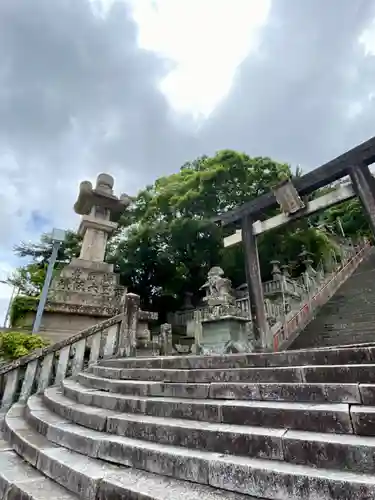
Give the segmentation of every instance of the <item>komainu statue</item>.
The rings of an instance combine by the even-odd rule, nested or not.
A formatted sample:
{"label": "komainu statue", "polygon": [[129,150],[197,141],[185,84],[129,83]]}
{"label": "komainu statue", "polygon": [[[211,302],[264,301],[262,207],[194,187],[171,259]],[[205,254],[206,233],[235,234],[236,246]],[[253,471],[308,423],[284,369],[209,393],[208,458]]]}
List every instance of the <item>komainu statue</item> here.
{"label": "komainu statue", "polygon": [[206,296],[203,300],[209,305],[215,305],[234,304],[235,300],[231,280],[224,277],[224,272],[222,268],[215,266],[208,271],[208,281],[200,288],[206,290]]}

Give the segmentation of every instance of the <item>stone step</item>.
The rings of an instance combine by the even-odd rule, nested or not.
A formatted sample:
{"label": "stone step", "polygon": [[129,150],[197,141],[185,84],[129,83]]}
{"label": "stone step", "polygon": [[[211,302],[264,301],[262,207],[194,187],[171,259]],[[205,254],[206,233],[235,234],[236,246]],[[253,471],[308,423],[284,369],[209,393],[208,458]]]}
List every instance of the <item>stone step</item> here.
{"label": "stone step", "polygon": [[334,324],[332,321],[332,324],[324,326],[321,331],[325,334],[327,333],[340,334],[347,336],[347,335],[358,336],[374,335],[375,331],[375,323],[370,324],[372,325],[365,326],[358,324],[343,325],[339,323]]}
{"label": "stone step", "polygon": [[[108,416],[105,428],[106,433],[84,428],[48,410],[40,397],[34,397],[29,400],[26,410],[26,419],[32,427],[53,442],[89,456],[97,456],[97,450],[105,444],[114,443],[119,446],[123,443],[123,455],[129,456],[129,448],[134,449],[146,449],[149,454],[154,448],[154,444],[168,445],[211,452],[287,461],[295,464],[365,473],[375,473],[375,438],[350,435],[343,435],[251,427],[220,424],[213,424],[175,419],[170,419],[118,413]],[[132,439],[120,440],[110,434]]]}
{"label": "stone step", "polygon": [[[97,459],[91,458],[52,443],[32,428],[21,416],[20,405],[15,405],[8,413],[5,419],[6,433],[15,451],[44,474],[83,498],[88,500],[117,498],[113,488],[124,486],[127,495],[127,489],[136,489],[137,493],[130,491],[128,497],[141,500],[142,498],[155,499],[151,489],[149,497],[138,495],[140,488],[146,488],[141,475],[135,484],[127,480],[127,474],[138,474],[139,471],[110,464],[109,460],[128,466],[135,466],[155,470],[161,475],[187,479],[205,487],[209,486],[259,498],[274,500],[306,500],[306,498],[324,500],[352,500],[356,498],[363,500],[372,500],[375,496],[375,479],[374,475],[315,468],[307,466],[292,464],[280,461],[219,454],[215,453],[182,450],[174,447],[159,445],[159,453],[123,453],[123,446],[116,445],[127,438],[116,437],[116,443],[105,443],[97,449]],[[211,499],[230,498],[241,500],[241,495],[225,496],[225,492],[209,489],[210,493],[219,495]],[[194,500],[211,498],[202,491],[196,490]],[[173,491],[175,496],[169,499],[190,498],[179,496],[183,492]]]}
{"label": "stone step", "polygon": [[78,424],[74,424],[74,420],[65,418],[50,411],[39,397],[29,399],[25,412],[25,418],[32,427],[51,441],[55,443],[89,456],[96,456],[98,447],[109,446],[122,446],[124,455],[129,456],[129,449],[137,450],[137,456],[141,453],[153,453],[163,445],[198,451],[203,450],[208,452],[283,460],[282,438],[285,433],[284,429],[267,429],[267,428],[183,420],[113,412],[108,415],[102,432]]}
{"label": "stone step", "polygon": [[[89,457],[55,444],[33,429],[24,419],[22,415],[23,408],[19,405],[14,405],[5,417],[6,434],[15,452],[38,470],[73,493],[77,494],[80,499],[89,500],[127,498],[137,500],[174,500],[178,498],[189,500],[200,498],[204,500],[249,500],[248,496],[239,495],[217,489],[212,479],[213,488],[209,486],[209,471],[208,466],[203,470],[199,469],[192,459],[192,470],[182,469],[177,457],[171,457],[170,461],[160,462],[160,456],[150,460],[144,456],[145,463],[149,468],[162,469],[173,474],[193,478],[195,474],[205,484],[197,484],[176,479],[172,477],[165,480],[156,474],[129,468],[129,462],[137,460],[137,456],[128,457],[122,456],[118,458],[126,467],[116,465],[105,460]],[[97,451],[97,456],[102,455],[108,456],[109,450],[116,454],[116,443],[106,443],[103,438],[103,449]],[[213,455],[212,460],[215,465],[217,455]],[[163,490],[163,485],[168,486],[170,490]],[[81,433],[81,442],[86,440]],[[368,488],[374,487],[368,483]]]}
{"label": "stone step", "polygon": [[13,451],[9,444],[5,446],[1,446],[0,457],[0,498],[3,500],[49,500],[52,498],[58,500],[79,500],[79,497],[71,493],[52,480],[46,477],[36,469],[32,467],[23,460]]}
{"label": "stone step", "polygon": [[119,368],[96,366],[91,367],[90,372],[99,377],[112,379],[125,380],[161,381],[175,383],[199,383],[228,382],[299,383],[375,383],[375,364],[364,364],[336,365],[315,365],[263,368],[211,369],[193,369],[185,370],[167,369]]}
{"label": "stone step", "polygon": [[[341,384],[337,383],[329,384],[320,383],[316,384],[290,383],[270,383],[266,384],[258,383],[214,383],[206,384],[150,382],[146,381],[117,380],[99,377],[85,372],[77,375],[77,381],[87,388],[122,394],[141,396],[189,398],[198,399],[220,399],[253,400],[314,402],[325,403],[324,402],[361,404],[360,384]],[[375,384],[374,387],[374,394],[371,401],[365,404],[375,404]],[[366,394],[369,390],[367,384]]]}
{"label": "stone step", "polygon": [[330,365],[367,363],[375,360],[375,348],[373,344],[367,347],[363,347],[353,348],[351,352],[346,349],[339,349],[329,352],[325,352],[319,349],[315,349],[306,351],[287,351],[275,353],[253,353],[241,354],[201,356],[176,356],[144,358],[123,358],[104,360],[100,362],[100,366],[109,367],[122,368],[191,369],[227,369],[236,368],[259,367],[296,366],[309,364],[312,365],[321,365],[326,364]]}
{"label": "stone step", "polygon": [[[46,390],[44,396],[46,405],[49,409],[82,425],[86,425],[86,421],[91,421],[87,425],[99,430],[105,430],[107,414],[105,410],[112,410],[125,413],[133,413],[166,418],[180,418],[191,420],[239,425],[258,426],[319,432],[352,433],[353,431],[348,404],[324,404],[264,401],[224,400],[195,400],[172,398],[158,398],[113,394],[100,391],[88,390],[76,382],[68,380],[63,383],[64,399],[58,389],[50,388]],[[78,407],[77,402],[84,406]],[[99,407],[104,411],[100,414]]]}

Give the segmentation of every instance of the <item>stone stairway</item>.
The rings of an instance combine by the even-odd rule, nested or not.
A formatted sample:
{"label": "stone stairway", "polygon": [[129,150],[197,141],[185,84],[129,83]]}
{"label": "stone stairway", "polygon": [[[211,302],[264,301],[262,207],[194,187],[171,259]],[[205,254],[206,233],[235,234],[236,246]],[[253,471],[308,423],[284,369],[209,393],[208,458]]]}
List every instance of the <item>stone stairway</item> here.
{"label": "stone stairway", "polygon": [[4,424],[4,441],[0,443],[0,491],[3,499],[67,499],[110,500],[120,499],[143,500],[215,500],[223,499],[326,500],[373,500],[375,496],[375,344],[360,346],[275,353],[233,355],[108,359],[91,366],[88,370],[28,398],[25,404],[15,403],[6,414]]}
{"label": "stone stairway", "polygon": [[291,349],[304,349],[308,348],[371,342],[375,342],[375,249],[372,249],[367,257],[349,279],[344,283],[330,300],[320,310],[317,315],[291,345]]}

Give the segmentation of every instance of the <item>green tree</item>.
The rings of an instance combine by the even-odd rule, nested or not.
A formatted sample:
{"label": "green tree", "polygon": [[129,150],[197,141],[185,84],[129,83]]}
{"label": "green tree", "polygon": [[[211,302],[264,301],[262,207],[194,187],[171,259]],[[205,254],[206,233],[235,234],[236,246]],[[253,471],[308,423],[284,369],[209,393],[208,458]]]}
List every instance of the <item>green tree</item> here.
{"label": "green tree", "polygon": [[[28,259],[29,263],[19,267],[15,271],[8,279],[8,283],[18,289],[19,293],[23,295],[36,297],[41,293],[49,260],[52,250],[52,241],[50,235],[43,233],[39,242],[35,243],[22,242],[14,248],[15,253],[18,257]],[[79,255],[81,241],[81,237],[71,231],[67,231],[65,240],[59,248],[55,270],[57,272],[74,257]]]}

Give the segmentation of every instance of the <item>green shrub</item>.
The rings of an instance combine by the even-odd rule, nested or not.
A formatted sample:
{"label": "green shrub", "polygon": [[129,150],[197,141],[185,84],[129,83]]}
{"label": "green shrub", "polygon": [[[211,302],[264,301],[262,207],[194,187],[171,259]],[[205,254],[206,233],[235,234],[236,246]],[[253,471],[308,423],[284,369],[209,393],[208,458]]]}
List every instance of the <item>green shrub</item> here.
{"label": "green shrub", "polygon": [[0,356],[8,360],[14,360],[26,355],[37,349],[39,349],[47,346],[48,342],[39,335],[33,335],[29,333],[13,332],[8,332],[0,335]]}
{"label": "green shrub", "polygon": [[25,315],[28,311],[36,311],[38,305],[39,297],[27,296],[22,295],[18,295],[13,299],[11,307],[10,316],[10,323],[11,327],[14,326],[20,326],[16,324],[24,319]]}

